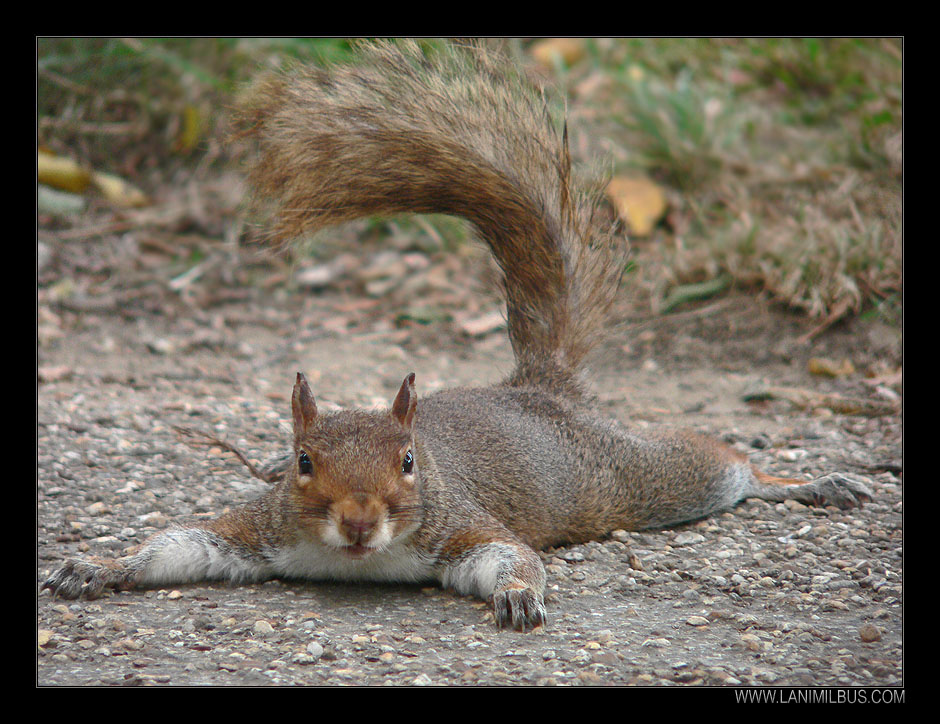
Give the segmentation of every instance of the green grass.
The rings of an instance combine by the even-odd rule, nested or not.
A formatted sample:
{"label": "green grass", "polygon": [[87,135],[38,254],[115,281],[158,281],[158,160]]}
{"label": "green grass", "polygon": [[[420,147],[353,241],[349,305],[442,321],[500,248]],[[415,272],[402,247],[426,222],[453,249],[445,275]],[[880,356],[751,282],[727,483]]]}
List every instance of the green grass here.
{"label": "green grass", "polygon": [[[817,318],[859,312],[899,320],[901,288],[901,42],[888,39],[688,39],[586,39],[584,56],[567,68],[556,66],[548,71],[569,97],[573,151],[584,160],[598,156],[612,156],[617,170],[642,170],[669,190],[671,213],[650,241],[638,243],[629,280],[650,290],[654,308],[672,287],[730,276],[736,286],[752,289]],[[215,162],[229,161],[220,150],[226,114],[237,89],[261,68],[293,60],[318,63],[346,62],[354,57],[351,43],[343,39],[194,39],[42,38],[37,41],[39,143],[99,168],[128,175],[185,163],[203,172]],[[439,218],[413,225],[397,219],[398,228],[438,245],[459,244],[466,231]],[[513,39],[501,43],[515,59],[526,61],[528,41]]]}
{"label": "green grass", "polygon": [[352,54],[350,41],[339,39],[248,39],[226,38],[197,39],[125,38],[38,38],[37,43],[37,105],[40,144],[101,169],[124,171],[129,164],[157,166],[182,157],[198,157],[223,136],[226,111],[239,87],[266,65],[291,60],[324,63],[348,60]]}
{"label": "green grass", "polygon": [[[663,228],[655,241],[665,259],[650,269],[666,270],[667,279],[650,279],[650,287],[663,288],[730,273],[739,285],[755,288],[788,305],[820,319],[890,305],[895,311],[901,288],[901,46],[896,39],[658,39],[591,41],[592,51],[580,74],[602,73],[608,81],[594,96],[582,99],[583,105],[602,110],[607,140],[621,168],[641,169],[673,191],[672,228]],[[579,68],[571,67],[567,83],[577,88]]]}

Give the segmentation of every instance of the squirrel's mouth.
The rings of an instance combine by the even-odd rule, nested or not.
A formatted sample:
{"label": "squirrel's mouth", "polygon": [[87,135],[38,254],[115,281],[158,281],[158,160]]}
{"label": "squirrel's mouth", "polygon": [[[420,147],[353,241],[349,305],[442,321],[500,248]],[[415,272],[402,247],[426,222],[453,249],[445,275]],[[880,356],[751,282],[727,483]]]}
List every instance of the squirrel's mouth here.
{"label": "squirrel's mouth", "polygon": [[376,549],[360,544],[350,544],[341,548],[342,552],[348,557],[355,559],[361,559],[371,554]]}

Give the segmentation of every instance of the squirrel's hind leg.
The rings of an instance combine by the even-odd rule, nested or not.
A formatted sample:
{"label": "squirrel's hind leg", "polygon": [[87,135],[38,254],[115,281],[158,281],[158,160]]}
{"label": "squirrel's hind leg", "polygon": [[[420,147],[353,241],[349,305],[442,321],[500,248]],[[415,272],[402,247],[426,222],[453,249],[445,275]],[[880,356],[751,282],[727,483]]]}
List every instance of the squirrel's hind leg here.
{"label": "squirrel's hind leg", "polygon": [[40,590],[50,590],[54,598],[76,599],[82,597],[90,600],[99,597],[104,590],[114,588],[129,588],[134,586],[132,578],[119,561],[69,559],[46,579]]}
{"label": "squirrel's hind leg", "polygon": [[859,507],[864,503],[872,501],[872,493],[866,485],[839,473],[833,473],[822,476],[810,482],[795,479],[772,476],[753,469],[753,480],[744,493],[741,499],[758,498],[770,501],[782,501],[790,499],[809,505],[818,506],[832,505],[844,509]]}

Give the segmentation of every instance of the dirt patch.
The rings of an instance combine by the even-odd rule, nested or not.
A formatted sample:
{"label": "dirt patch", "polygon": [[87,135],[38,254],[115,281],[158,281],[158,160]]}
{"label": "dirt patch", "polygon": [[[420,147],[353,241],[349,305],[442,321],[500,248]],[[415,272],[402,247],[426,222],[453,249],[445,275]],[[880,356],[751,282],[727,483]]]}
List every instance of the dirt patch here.
{"label": "dirt patch", "polygon": [[[876,499],[862,510],[849,512],[753,501],[723,515],[665,531],[617,535],[607,540],[547,552],[549,626],[528,635],[496,631],[487,605],[434,587],[323,584],[277,581],[251,586],[196,585],[164,590],[114,593],[92,602],[37,599],[39,685],[188,684],[671,684],[902,685],[902,432],[900,415],[856,416],[796,407],[783,399],[743,400],[755,387],[785,386],[879,401],[893,398],[891,383],[873,384],[870,377],[901,367],[900,334],[875,322],[853,321],[801,343],[812,324],[751,297],[734,295],[654,319],[623,303],[612,339],[593,361],[593,386],[608,413],[630,425],[678,424],[722,436],[774,474],[812,477],[835,469],[868,481]],[[258,269],[258,256],[229,249],[210,266],[232,277],[208,275],[183,293],[171,290],[169,265],[141,271],[143,255],[119,263],[102,242],[54,243],[46,239],[48,259],[41,270],[39,322],[37,587],[59,560],[78,554],[117,555],[174,520],[210,516],[253,496],[262,488],[229,452],[192,448],[173,431],[175,425],[199,428],[232,442],[262,463],[289,445],[289,395],[296,370],[304,370],[324,407],[388,404],[406,372],[416,371],[419,395],[442,387],[494,383],[511,369],[511,351],[501,328],[468,337],[464,321],[499,309],[485,266],[476,255],[455,264],[453,255],[431,255],[406,267],[399,282],[371,296],[347,276],[314,291],[274,283],[283,270],[274,265],[248,283],[238,275]],[[850,360],[858,372],[837,379],[810,375],[807,362],[814,357]],[[415,299],[423,297],[446,312],[416,321]],[[426,288],[413,286],[420,275],[431,277]],[[79,293],[61,294],[65,278]]]}

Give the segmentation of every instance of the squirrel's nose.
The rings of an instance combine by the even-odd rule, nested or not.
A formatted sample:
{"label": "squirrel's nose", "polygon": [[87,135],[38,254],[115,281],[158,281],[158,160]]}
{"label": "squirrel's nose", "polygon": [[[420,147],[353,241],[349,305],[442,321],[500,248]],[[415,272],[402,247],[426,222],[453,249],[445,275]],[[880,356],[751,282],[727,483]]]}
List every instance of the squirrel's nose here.
{"label": "squirrel's nose", "polygon": [[343,515],[340,526],[345,536],[352,543],[369,540],[376,526],[376,522],[375,518],[362,515],[353,515],[349,516]]}

